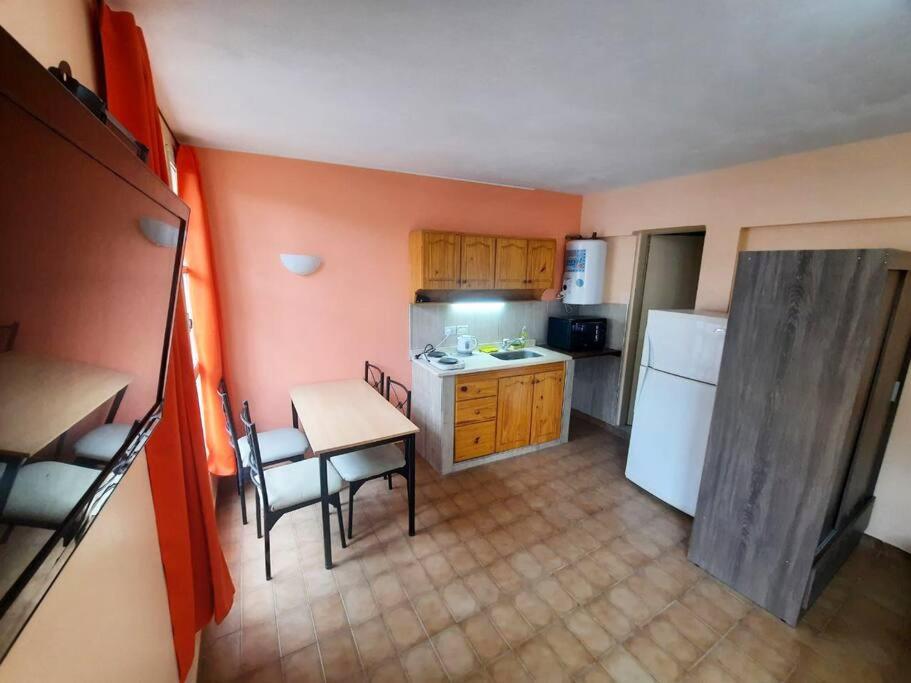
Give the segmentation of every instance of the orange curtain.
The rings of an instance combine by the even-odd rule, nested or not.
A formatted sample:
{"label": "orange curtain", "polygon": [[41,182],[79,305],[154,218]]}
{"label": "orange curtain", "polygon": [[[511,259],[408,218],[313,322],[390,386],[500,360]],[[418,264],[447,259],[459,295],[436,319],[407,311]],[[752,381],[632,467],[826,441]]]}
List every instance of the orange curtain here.
{"label": "orange curtain", "polygon": [[[233,601],[234,588],[218,538],[193,372],[185,309],[182,296],[178,294],[162,418],[146,447],[159,541],[168,594],[179,680],[184,680],[192,664],[195,647],[195,634],[214,617],[218,622],[227,615]],[[149,166],[166,183],[167,171],[151,70],[142,33],[130,13],[113,11],[103,3],[100,9],[100,30],[107,100],[112,113],[149,149]]]}
{"label": "orange curtain", "polygon": [[217,393],[217,386],[223,374],[221,336],[221,320],[216,276],[213,258],[211,236],[196,155],[192,147],[181,145],[177,154],[179,195],[190,208],[190,214],[185,263],[190,281],[189,292],[197,350],[202,412],[208,456],[209,471],[216,475],[232,475],[236,469],[235,456],[225,430],[220,398]]}

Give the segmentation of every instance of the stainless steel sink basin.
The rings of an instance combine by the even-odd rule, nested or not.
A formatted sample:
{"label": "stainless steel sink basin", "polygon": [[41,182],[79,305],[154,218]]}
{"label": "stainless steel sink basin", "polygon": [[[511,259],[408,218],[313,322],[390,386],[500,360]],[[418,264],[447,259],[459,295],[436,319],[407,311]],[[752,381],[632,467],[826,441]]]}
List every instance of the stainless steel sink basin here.
{"label": "stainless steel sink basin", "polygon": [[524,350],[504,351],[491,353],[490,355],[501,360],[505,360],[506,361],[541,357],[543,355],[536,352],[522,349]]}

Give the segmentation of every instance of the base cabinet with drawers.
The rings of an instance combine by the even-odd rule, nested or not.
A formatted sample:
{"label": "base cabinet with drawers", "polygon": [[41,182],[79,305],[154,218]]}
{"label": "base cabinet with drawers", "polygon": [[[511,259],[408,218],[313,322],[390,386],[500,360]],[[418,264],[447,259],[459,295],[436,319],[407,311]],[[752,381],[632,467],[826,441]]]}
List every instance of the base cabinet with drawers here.
{"label": "base cabinet with drawers", "polygon": [[456,378],[455,389],[454,461],[458,462],[555,440],[561,436],[565,369],[563,363],[550,363],[536,366],[468,374]]}

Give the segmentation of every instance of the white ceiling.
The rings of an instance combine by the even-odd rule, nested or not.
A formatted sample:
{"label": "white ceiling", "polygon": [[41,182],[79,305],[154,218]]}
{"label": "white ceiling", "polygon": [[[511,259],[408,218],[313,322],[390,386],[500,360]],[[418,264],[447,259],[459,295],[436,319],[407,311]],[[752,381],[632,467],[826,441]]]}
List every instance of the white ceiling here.
{"label": "white ceiling", "polygon": [[201,0],[115,0],[112,5],[133,11],[146,34],[161,108],[181,140],[213,147],[514,185],[582,192],[726,166],[846,142],[911,130],[911,2],[904,0],[326,0],[299,1]]}

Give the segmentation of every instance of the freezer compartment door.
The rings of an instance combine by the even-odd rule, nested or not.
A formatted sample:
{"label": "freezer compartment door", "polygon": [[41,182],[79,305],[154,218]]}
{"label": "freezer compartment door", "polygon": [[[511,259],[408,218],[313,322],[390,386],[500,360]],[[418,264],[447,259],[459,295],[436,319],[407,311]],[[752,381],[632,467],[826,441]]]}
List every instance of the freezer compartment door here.
{"label": "freezer compartment door", "polygon": [[686,379],[649,368],[642,368],[639,379],[636,407],[626,470],[627,478],[667,503],[692,516],[695,511],[710,425],[716,388],[712,385]]}
{"label": "freezer compartment door", "polygon": [[716,385],[727,324],[727,318],[674,311],[650,310],[648,315],[641,364],[658,370]]}

